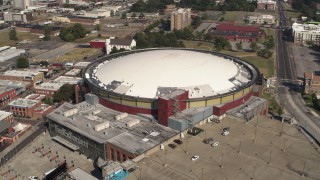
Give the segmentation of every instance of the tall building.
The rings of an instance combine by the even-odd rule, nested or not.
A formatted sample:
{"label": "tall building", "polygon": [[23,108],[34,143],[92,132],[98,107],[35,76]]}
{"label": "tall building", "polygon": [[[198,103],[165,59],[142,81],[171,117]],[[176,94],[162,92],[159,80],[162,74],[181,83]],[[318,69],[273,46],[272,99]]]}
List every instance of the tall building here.
{"label": "tall building", "polygon": [[15,9],[19,9],[24,10],[31,6],[31,1],[29,0],[13,0],[13,8]]}
{"label": "tall building", "polygon": [[257,3],[257,10],[261,10],[274,11],[276,10],[276,2],[272,0],[258,0]]}
{"label": "tall building", "polygon": [[320,25],[310,24],[303,24],[293,23],[292,28],[292,34],[294,43],[302,44],[306,44],[308,41],[318,45],[320,44]]}
{"label": "tall building", "polygon": [[191,9],[185,9],[181,8],[171,13],[171,31],[175,29],[179,30],[184,28],[191,24]]}

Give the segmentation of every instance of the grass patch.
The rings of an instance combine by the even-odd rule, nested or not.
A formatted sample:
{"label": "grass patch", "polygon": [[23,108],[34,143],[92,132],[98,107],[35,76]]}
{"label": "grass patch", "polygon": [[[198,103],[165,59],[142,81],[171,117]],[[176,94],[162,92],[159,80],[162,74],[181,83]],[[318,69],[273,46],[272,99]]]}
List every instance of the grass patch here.
{"label": "grass patch", "polygon": [[100,49],[90,48],[75,48],[74,50],[61,56],[56,59],[57,62],[72,62],[82,60],[84,57],[89,56],[96,54],[100,51]]}
{"label": "grass patch", "polygon": [[183,41],[184,46],[187,48],[191,48],[205,50],[210,50],[208,51],[214,50],[214,48],[213,44],[207,42],[195,41]]}
{"label": "grass patch", "polygon": [[24,32],[17,32],[18,41],[14,41],[9,39],[9,31],[10,31],[9,29],[7,30],[0,31],[0,47],[3,46],[16,46],[16,42],[20,42],[24,40],[29,40],[31,41],[39,38],[38,35],[33,34]]}
{"label": "grass patch", "polygon": [[[268,59],[263,58],[259,56],[254,52],[230,51],[222,50],[221,53],[222,53],[233,56],[238,57],[256,66],[262,74],[263,73],[266,77],[270,77],[274,75],[274,60],[273,62],[274,57],[272,57]],[[207,42],[191,41],[183,41],[184,44],[186,48],[191,48],[204,50],[208,50],[215,51],[213,44]]]}
{"label": "grass patch", "polygon": [[247,12],[239,11],[225,11],[225,15],[224,13],[221,17],[225,18],[224,19],[224,21],[231,21],[240,22],[244,22],[243,19],[246,13]]}
{"label": "grass patch", "polygon": [[301,16],[301,13],[299,11],[291,10],[286,10],[286,14],[289,19],[293,18],[297,18]]}

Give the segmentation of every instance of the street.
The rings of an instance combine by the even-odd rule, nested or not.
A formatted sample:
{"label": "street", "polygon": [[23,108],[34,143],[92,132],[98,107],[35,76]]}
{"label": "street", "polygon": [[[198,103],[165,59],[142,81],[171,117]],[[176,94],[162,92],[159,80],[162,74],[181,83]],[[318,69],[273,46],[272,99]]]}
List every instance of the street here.
{"label": "street", "polygon": [[297,120],[300,126],[304,127],[313,138],[320,140],[320,122],[318,118],[312,115],[309,110],[304,103],[301,96],[295,87],[299,87],[300,85],[297,80],[297,76],[295,68],[295,63],[293,57],[291,48],[289,42],[288,42],[291,30],[286,27],[291,26],[289,21],[288,21],[284,10],[282,5],[280,1],[278,1],[278,8],[280,20],[279,23],[280,28],[276,29],[277,48],[276,46],[277,54],[277,66],[278,88],[278,95],[280,104],[283,106],[285,111]]}

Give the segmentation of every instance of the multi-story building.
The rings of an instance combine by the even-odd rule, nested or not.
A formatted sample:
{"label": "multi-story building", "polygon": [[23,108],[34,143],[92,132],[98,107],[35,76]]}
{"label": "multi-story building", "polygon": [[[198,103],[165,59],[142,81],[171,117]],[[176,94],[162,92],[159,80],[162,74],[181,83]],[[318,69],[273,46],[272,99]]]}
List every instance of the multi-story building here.
{"label": "multi-story building", "polygon": [[311,24],[303,24],[293,23],[292,28],[292,34],[294,43],[303,44],[307,44],[305,43],[311,42],[318,45],[320,44],[320,27],[319,25]]}
{"label": "multi-story building", "polygon": [[8,139],[2,136],[4,136],[8,134],[8,133],[12,133],[13,131],[12,126],[14,119],[13,121],[13,117],[12,113],[4,111],[0,111],[0,142],[1,144]]}
{"label": "multi-story building", "polygon": [[276,10],[276,2],[272,0],[258,0],[257,3],[257,10],[261,10],[274,11]]}
{"label": "multi-story building", "polygon": [[14,116],[20,117],[24,117],[33,119],[37,119],[49,113],[54,109],[53,107],[46,104],[43,104],[42,101],[45,97],[45,95],[36,94],[32,94],[24,98],[19,98],[16,100],[10,102],[9,104],[10,108],[10,112],[12,112]]}
{"label": "multi-story building", "polygon": [[191,9],[185,9],[181,8],[171,13],[171,31],[175,29],[178,30],[182,29],[186,27],[191,24]]}
{"label": "multi-story building", "polygon": [[0,85],[0,108],[7,105],[7,104],[13,100],[17,97],[16,90],[14,88],[2,87]]}
{"label": "multi-story building", "polygon": [[23,10],[28,9],[29,6],[31,6],[31,1],[29,0],[13,0],[13,7],[14,9],[18,9]]}
{"label": "multi-story building", "polygon": [[35,93],[45,95],[47,97],[52,97],[56,91],[57,92],[64,84],[65,83],[61,83],[52,81],[50,82],[48,82],[42,83],[34,87],[35,91]]}
{"label": "multi-story building", "polygon": [[275,22],[275,17],[271,15],[258,15],[256,16],[248,16],[246,17],[246,21],[251,24],[274,24]]}
{"label": "multi-story building", "polygon": [[30,82],[32,87],[38,82],[40,81],[42,82],[44,78],[44,76],[43,72],[34,71],[28,70],[8,70],[10,71],[6,71],[0,74],[0,80],[6,80],[17,81],[21,81]]}
{"label": "multi-story building", "polygon": [[304,75],[304,93],[307,94],[311,94],[316,93],[314,94],[320,95],[320,77],[319,75],[315,75],[314,73],[305,72]]}
{"label": "multi-story building", "polygon": [[21,11],[19,12],[4,12],[3,17],[4,17],[4,21],[7,22],[17,22],[26,23],[33,20],[32,12],[26,11]]}
{"label": "multi-story building", "polygon": [[49,122],[49,131],[52,138],[70,148],[83,154],[92,159],[102,158],[104,160],[110,160],[123,162],[129,159],[133,159],[139,156],[149,155],[159,150],[161,145],[160,144],[166,145],[168,143],[173,141],[173,139],[179,137],[179,132],[164,126],[157,123],[153,123],[141,116],[130,115],[126,113],[123,113],[110,109],[99,104],[99,100],[97,96],[90,94],[86,94],[86,102],[82,102],[78,104],[65,103],[46,116]]}

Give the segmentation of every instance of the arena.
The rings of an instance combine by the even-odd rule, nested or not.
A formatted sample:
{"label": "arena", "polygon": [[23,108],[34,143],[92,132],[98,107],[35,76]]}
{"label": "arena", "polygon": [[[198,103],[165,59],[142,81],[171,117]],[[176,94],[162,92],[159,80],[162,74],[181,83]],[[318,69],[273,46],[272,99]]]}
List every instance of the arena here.
{"label": "arena", "polygon": [[99,59],[90,64],[84,71],[85,80],[89,87],[92,93],[98,95],[100,103],[112,109],[133,114],[150,114],[157,118],[159,122],[164,125],[168,125],[167,119],[171,116],[186,109],[194,108],[213,107],[212,114],[216,116],[221,116],[228,110],[234,108],[248,100],[252,95],[252,88],[256,81],[259,75],[259,71],[252,65],[238,58],[216,52],[188,49],[165,48],[163,49],[147,49],[125,52],[106,56]]}

